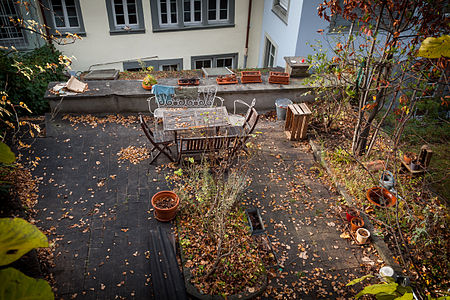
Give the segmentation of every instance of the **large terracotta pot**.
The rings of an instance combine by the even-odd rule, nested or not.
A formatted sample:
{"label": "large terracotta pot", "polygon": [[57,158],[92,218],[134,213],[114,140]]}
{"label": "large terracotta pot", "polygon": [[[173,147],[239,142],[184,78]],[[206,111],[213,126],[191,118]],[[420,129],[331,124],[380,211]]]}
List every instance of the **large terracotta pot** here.
{"label": "large terracotta pot", "polygon": [[380,207],[390,207],[396,204],[396,197],[390,192],[386,189],[382,187],[373,187],[368,190],[367,191],[367,199],[373,204]]}
{"label": "large terracotta pot", "polygon": [[[175,218],[178,209],[179,203],[179,198],[174,192],[170,191],[160,191],[153,196],[151,200],[152,205],[154,209],[156,219],[162,222],[166,222],[170,221]],[[158,207],[158,203],[165,198],[170,198],[175,200],[175,205],[169,208],[164,208]]]}
{"label": "large terracotta pot", "polygon": [[152,90],[152,85],[146,85],[143,83],[142,82],[142,87],[147,90]]}

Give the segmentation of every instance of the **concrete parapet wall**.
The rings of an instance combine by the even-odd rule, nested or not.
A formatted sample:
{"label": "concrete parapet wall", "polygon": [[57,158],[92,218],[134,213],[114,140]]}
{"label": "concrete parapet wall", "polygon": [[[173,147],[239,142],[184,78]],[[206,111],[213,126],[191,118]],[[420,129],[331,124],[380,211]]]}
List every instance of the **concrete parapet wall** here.
{"label": "concrete parapet wall", "polygon": [[[47,92],[45,97],[49,102],[52,112],[71,113],[116,113],[149,112],[148,107],[147,100],[152,94],[141,87],[141,81],[133,80],[117,80],[115,81],[88,81],[89,91],[82,94],[61,96],[51,94]],[[256,109],[260,111],[266,111],[276,109],[274,103],[277,98],[288,98],[295,102],[312,102],[314,99],[313,95],[305,96],[301,95],[311,88],[304,86],[301,79],[292,79],[290,85],[275,85],[266,83],[258,84],[243,84],[223,86],[218,86],[217,96],[224,98],[224,104],[231,113],[233,109],[234,100],[240,99],[249,103],[256,97]],[[167,79],[166,82],[159,82],[160,84],[176,86],[175,79]],[[202,79],[202,85],[215,84],[211,79]],[[237,106],[238,113],[244,111],[246,108],[242,106]],[[49,89],[54,86],[56,82],[49,83]],[[263,82],[268,82],[266,78]]]}

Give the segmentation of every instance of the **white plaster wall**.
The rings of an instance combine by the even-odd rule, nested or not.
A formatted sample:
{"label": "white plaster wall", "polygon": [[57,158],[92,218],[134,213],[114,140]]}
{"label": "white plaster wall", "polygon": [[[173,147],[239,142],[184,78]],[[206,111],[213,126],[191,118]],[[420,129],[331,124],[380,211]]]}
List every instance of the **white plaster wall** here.
{"label": "white plaster wall", "polygon": [[254,68],[258,66],[258,63],[261,49],[260,48],[260,43],[262,28],[263,18],[264,4],[264,0],[252,0],[252,11],[250,28],[249,37],[249,45],[247,67],[250,68]]}
{"label": "white plaster wall", "polygon": [[[80,4],[84,23],[87,36],[71,45],[56,46],[66,55],[77,57],[72,66],[72,70],[86,70],[93,64],[136,59],[158,55],[158,59],[168,59],[183,58],[184,69],[191,69],[191,56],[233,53],[239,52],[238,68],[242,66],[244,53],[248,7],[248,0],[235,0],[235,26],[228,28],[164,32],[152,33],[150,4],[149,0],[142,0],[146,32],[143,34],[109,35],[109,26],[105,1],[80,0]],[[122,69],[122,63],[115,63],[100,68],[115,68]],[[263,0],[253,0],[258,2]]]}
{"label": "white plaster wall", "polygon": [[303,2],[302,0],[291,0],[290,3],[288,15],[288,21],[286,25],[272,10],[273,0],[264,0],[264,8],[262,29],[260,45],[260,53],[258,66],[262,68],[264,61],[265,37],[269,36],[271,40],[275,45],[277,49],[274,66],[279,66],[284,67],[285,65],[284,56],[294,56],[295,54],[301,14],[302,10]]}

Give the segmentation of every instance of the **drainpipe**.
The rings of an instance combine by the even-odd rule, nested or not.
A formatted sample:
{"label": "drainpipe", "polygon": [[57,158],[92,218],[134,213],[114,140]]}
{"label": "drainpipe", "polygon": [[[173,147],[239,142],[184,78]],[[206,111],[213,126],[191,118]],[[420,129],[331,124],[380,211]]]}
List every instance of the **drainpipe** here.
{"label": "drainpipe", "polygon": [[248,51],[249,33],[250,28],[251,12],[252,4],[252,0],[249,0],[248,17],[247,27],[246,34],[246,39],[244,51],[244,66],[242,67],[246,68],[247,67]]}
{"label": "drainpipe", "polygon": [[37,0],[37,3],[39,7],[39,11],[40,11],[42,17],[45,30],[46,34],[46,40],[51,46],[52,44],[52,40],[50,37],[49,27],[47,22],[46,17],[43,10],[43,5],[41,0]]}

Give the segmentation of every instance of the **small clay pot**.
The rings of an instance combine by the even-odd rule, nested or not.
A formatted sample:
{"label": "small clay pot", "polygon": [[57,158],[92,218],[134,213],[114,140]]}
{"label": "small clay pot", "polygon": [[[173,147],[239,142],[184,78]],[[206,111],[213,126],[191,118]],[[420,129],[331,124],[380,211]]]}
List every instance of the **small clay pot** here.
{"label": "small clay pot", "polygon": [[[151,200],[152,205],[154,209],[154,213],[157,220],[162,222],[166,222],[170,221],[175,218],[178,209],[179,203],[179,197],[174,192],[170,191],[160,191],[153,196]],[[164,198],[170,198],[175,200],[175,205],[171,207],[167,208],[162,208],[158,207],[158,202]]]}
{"label": "small clay pot", "polygon": [[404,154],[403,157],[404,162],[408,165],[411,163],[412,159],[412,157],[408,156],[410,155]]}
{"label": "small clay pot", "polygon": [[354,217],[358,217],[359,215],[359,211],[358,211],[354,208],[348,208],[346,211],[346,218],[349,223]]}
{"label": "small clay pot", "polygon": [[367,229],[363,228],[360,228],[356,230],[356,238],[359,244],[365,244],[369,237],[370,237],[370,233]]}
{"label": "small clay pot", "polygon": [[354,232],[358,230],[360,228],[364,226],[364,222],[362,218],[360,217],[355,217],[350,220],[351,225],[351,230]]}
{"label": "small clay pot", "polygon": [[151,90],[152,89],[152,85],[146,85],[143,83],[142,82],[142,87],[147,90]]}

